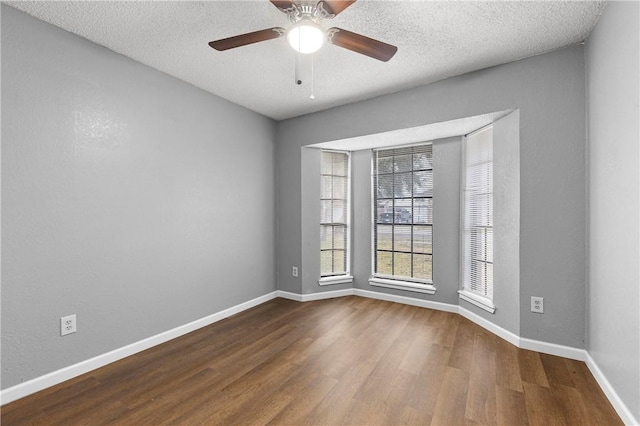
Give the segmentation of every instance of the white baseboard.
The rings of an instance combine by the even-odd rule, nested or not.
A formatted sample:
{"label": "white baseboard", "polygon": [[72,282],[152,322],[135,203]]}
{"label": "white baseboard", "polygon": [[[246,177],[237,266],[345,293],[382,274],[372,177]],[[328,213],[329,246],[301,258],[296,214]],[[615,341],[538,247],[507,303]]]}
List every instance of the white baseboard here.
{"label": "white baseboard", "polygon": [[293,300],[301,302],[313,301],[346,296],[354,295],[354,292],[352,288],[338,290],[306,294],[300,294],[288,292],[280,290],[276,291],[277,297],[281,297],[286,299]]}
{"label": "white baseboard", "polygon": [[0,391],[0,404],[6,404],[29,395],[109,364],[196,330],[278,297],[279,292],[275,291],[229,308],[200,319],[139,341],[95,357],[30,380]]}
{"label": "white baseboard", "polygon": [[437,310],[458,313],[457,306],[443,303],[409,297],[371,291],[360,289],[354,289],[354,294],[358,296],[404,304]]}
{"label": "white baseboard", "polygon": [[316,293],[306,294],[302,294],[302,302],[327,299],[339,297],[349,296],[355,294],[352,288],[347,289],[337,290]]}
{"label": "white baseboard", "polygon": [[521,348],[582,361],[585,361],[588,367],[623,421],[628,425],[639,425],[640,423],[626,406],[587,351],[580,349],[520,337],[509,331],[460,306],[396,295],[352,288],[304,295],[278,290],[189,323],[98,356],[44,375],[0,391],[0,406],[106,365],[206,326],[278,297],[303,302],[353,295],[455,313],[459,314],[496,335]]}
{"label": "white baseboard", "polygon": [[519,348],[540,352],[543,353],[581,361],[585,361],[587,354],[586,350],[562,345],[520,337]]}
{"label": "white baseboard", "polygon": [[276,293],[277,297],[295,301],[302,302],[302,295],[297,293],[293,293],[281,290],[277,290]]}
{"label": "white baseboard", "polygon": [[640,425],[640,419],[636,419],[625,403],[621,399],[615,390],[589,353],[585,351],[586,357],[585,362],[591,372],[598,383],[625,425]]}
{"label": "white baseboard", "polygon": [[518,347],[520,347],[520,337],[514,333],[503,328],[489,321],[473,312],[466,309],[460,306],[457,306],[458,308],[457,312],[464,317],[501,338]]}
{"label": "white baseboard", "polygon": [[277,296],[288,299],[303,302],[353,295],[374,299],[393,302],[459,314],[480,326],[520,348],[536,351],[542,353],[583,361],[585,360],[586,350],[546,342],[523,338],[513,333],[460,306],[410,297],[378,292],[355,288],[332,291],[307,294],[292,293],[280,290],[276,291]]}
{"label": "white baseboard", "polygon": [[562,345],[540,341],[521,337],[512,332],[501,327],[470,311],[462,307],[459,307],[459,314],[505,340],[520,348],[576,360],[584,361],[586,356],[586,350]]}

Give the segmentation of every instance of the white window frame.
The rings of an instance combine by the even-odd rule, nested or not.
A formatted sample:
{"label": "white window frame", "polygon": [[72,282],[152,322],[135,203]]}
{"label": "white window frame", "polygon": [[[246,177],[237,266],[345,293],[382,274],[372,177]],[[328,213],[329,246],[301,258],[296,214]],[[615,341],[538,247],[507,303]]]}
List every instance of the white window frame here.
{"label": "white window frame", "polygon": [[[376,249],[375,232],[377,213],[376,199],[377,189],[375,185],[375,177],[376,169],[375,165],[377,149],[374,149],[371,161],[371,206],[372,210],[370,227],[371,231],[371,276],[368,281],[371,286],[389,288],[434,295],[437,289],[433,284],[433,247],[434,225],[433,220],[431,225],[432,233],[432,279],[428,280],[413,278],[409,280],[398,279],[397,277],[380,274],[376,273],[375,269],[376,261]],[[429,144],[433,146],[433,141],[428,141],[413,144],[383,147],[378,150],[398,149]],[[433,193],[431,199],[434,200]]]}
{"label": "white window frame", "polygon": [[[493,297],[488,297],[472,290],[467,279],[468,275],[467,268],[471,266],[466,263],[466,250],[468,244],[466,230],[466,213],[468,208],[465,193],[467,190],[467,150],[468,138],[493,128],[492,123],[466,135],[462,139],[461,185],[460,220],[460,283],[459,298],[492,314],[496,311],[496,307],[493,301]],[[493,157],[494,157],[493,141],[492,140],[491,157],[491,163],[494,163]],[[493,204],[493,197],[495,184],[492,179],[492,187],[491,191]],[[492,278],[490,294],[493,296],[493,280]],[[491,210],[493,215],[493,206]],[[495,223],[491,229],[494,229]],[[493,217],[491,221],[493,223]],[[495,245],[495,239],[493,243]]]}
{"label": "white window frame", "polygon": [[353,283],[353,277],[351,274],[351,234],[352,230],[351,225],[351,192],[352,182],[351,159],[351,152],[347,151],[322,149],[321,152],[336,153],[345,154],[347,157],[347,193],[345,209],[345,220],[346,218],[345,235],[346,269],[344,274],[328,276],[321,276],[318,280],[318,284],[321,286],[333,285],[349,283]]}

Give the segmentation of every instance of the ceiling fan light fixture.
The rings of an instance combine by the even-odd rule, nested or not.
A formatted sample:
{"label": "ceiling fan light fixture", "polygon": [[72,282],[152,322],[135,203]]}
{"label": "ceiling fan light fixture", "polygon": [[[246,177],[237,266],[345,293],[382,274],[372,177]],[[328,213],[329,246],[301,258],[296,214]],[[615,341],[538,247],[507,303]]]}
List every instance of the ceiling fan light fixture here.
{"label": "ceiling fan light fixture", "polygon": [[286,36],[288,42],[293,49],[304,54],[309,54],[318,51],[323,45],[325,41],[325,33],[321,28],[312,21],[308,20],[302,20],[289,29]]}

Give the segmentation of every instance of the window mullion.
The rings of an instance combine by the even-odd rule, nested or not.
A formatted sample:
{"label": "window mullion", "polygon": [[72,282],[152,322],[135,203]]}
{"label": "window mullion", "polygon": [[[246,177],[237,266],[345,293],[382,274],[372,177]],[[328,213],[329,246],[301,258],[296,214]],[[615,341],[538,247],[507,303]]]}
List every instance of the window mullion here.
{"label": "window mullion", "polygon": [[395,275],[395,262],[396,258],[395,253],[395,204],[396,200],[395,198],[396,190],[396,178],[395,161],[395,157],[393,156],[391,157],[392,163],[392,190],[391,197],[392,195],[391,203],[392,201],[391,216],[391,269],[392,275]]}
{"label": "window mullion", "polygon": [[416,197],[426,200],[432,198],[432,144],[426,144],[399,148],[376,150],[374,160],[374,232],[374,274],[384,278],[397,277],[401,280],[425,282],[431,282],[432,249],[428,249],[431,245],[431,230],[421,225],[419,235],[415,224],[428,225],[425,220],[432,217],[432,202],[421,201],[419,208],[416,202]]}
{"label": "window mullion", "polygon": [[[412,223],[410,229],[410,245],[411,249],[410,260],[410,271],[412,278],[414,275],[414,253],[415,249],[414,244],[414,228]],[[415,194],[414,193],[414,175],[415,177],[413,163],[414,163],[413,154],[411,157],[411,184],[410,188],[411,192],[411,196],[412,216],[413,214],[413,202]],[[413,222],[413,217],[412,220]]]}

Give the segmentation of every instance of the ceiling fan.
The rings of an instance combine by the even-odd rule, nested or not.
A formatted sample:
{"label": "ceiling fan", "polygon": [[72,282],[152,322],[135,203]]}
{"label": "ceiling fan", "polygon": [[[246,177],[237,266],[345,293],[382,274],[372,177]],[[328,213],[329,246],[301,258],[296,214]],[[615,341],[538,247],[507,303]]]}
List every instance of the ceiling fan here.
{"label": "ceiling fan", "polygon": [[293,25],[289,28],[275,27],[209,42],[209,46],[217,50],[222,51],[247,45],[286,36],[288,43],[298,52],[308,54],[313,53],[322,47],[325,42],[386,62],[393,57],[398,47],[365,36],[342,29],[334,27],[324,31],[320,25],[321,20],[333,18],[357,0],[321,0],[314,5],[304,1],[288,0],[269,0],[273,5],[286,14]]}

